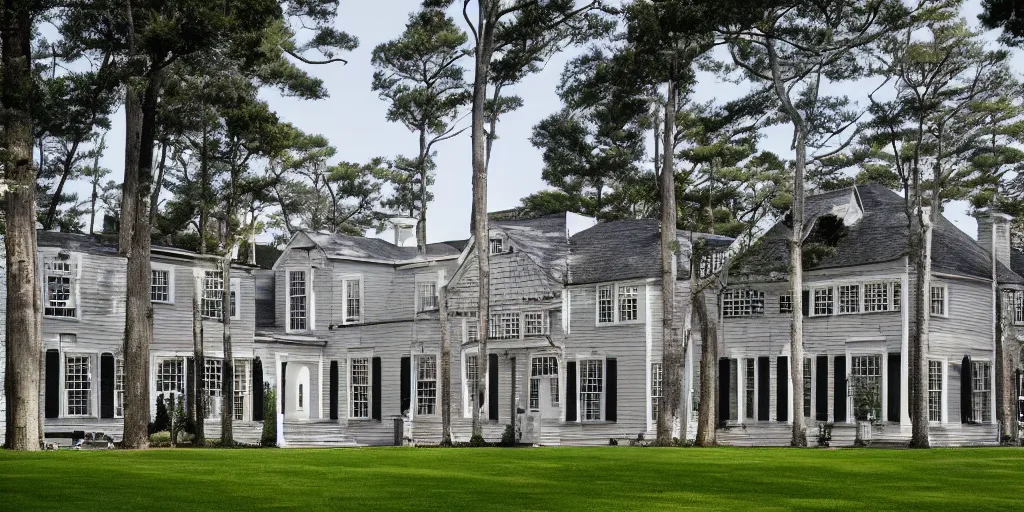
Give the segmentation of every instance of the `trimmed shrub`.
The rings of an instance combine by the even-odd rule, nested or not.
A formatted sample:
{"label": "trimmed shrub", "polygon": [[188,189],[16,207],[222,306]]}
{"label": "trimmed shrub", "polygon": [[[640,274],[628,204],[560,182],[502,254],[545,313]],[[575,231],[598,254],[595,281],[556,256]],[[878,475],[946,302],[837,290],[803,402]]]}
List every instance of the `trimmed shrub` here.
{"label": "trimmed shrub", "polygon": [[276,433],[276,396],[275,389],[271,387],[269,383],[264,383],[264,416],[263,427],[261,436],[260,445],[264,447],[276,447],[277,438]]}

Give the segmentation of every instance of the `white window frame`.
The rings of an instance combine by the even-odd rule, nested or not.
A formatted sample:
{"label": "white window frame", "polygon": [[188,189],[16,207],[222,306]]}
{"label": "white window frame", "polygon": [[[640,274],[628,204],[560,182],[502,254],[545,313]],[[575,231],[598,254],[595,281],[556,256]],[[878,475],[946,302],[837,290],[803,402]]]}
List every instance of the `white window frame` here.
{"label": "white window frame", "polygon": [[[95,395],[97,391],[96,381],[94,374],[97,356],[93,353],[67,351],[61,353],[61,371],[60,375],[61,405],[60,417],[69,418],[93,418],[98,417],[96,409],[97,402]],[[86,414],[69,414],[70,402],[70,389],[68,389],[68,363],[70,358],[86,358],[85,383],[89,386],[86,390]]]}
{"label": "white window frame", "polygon": [[651,407],[650,420],[656,424],[658,420],[658,416],[661,407],[661,403],[664,398],[664,373],[663,362],[652,362],[650,366],[651,376],[651,386],[649,390],[649,394],[651,403]]}
{"label": "white window frame", "polygon": [[[373,399],[372,385],[373,381],[373,373],[372,354],[353,354],[347,361],[348,417],[351,420],[368,421],[372,419]],[[356,386],[365,387],[365,402],[366,406],[365,415],[356,415]],[[365,384],[356,384],[354,376],[355,366],[355,362],[365,360]]]}
{"label": "white window frame", "polygon": [[[475,349],[470,349],[462,352],[461,374],[462,380],[463,410],[464,418],[472,418],[472,409],[471,398],[473,391],[470,387],[469,364],[469,360],[472,356],[477,359],[477,370],[479,373],[479,352]],[[483,404],[479,404],[481,412],[481,417],[486,417],[487,407],[486,396]],[[486,389],[486,383],[484,385]]]}
{"label": "white window frame", "polygon": [[[585,423],[604,422],[606,415],[607,369],[606,357],[581,357],[577,359],[577,414],[579,423]],[[598,393],[599,418],[595,418],[585,419],[586,411],[584,407],[584,392],[583,388],[584,378],[584,365],[597,360],[601,365],[600,383],[601,389]],[[588,394],[595,394],[592,392],[585,392]]]}
{"label": "white window frame", "polygon": [[[438,291],[440,287],[438,284],[437,274],[418,274],[415,280],[415,313],[421,313],[439,310],[439,298]],[[428,287],[433,285],[433,294],[428,296],[421,293],[424,287]],[[427,305],[423,304],[427,299],[431,299]]]}
{"label": "white window frame", "polygon": [[[413,387],[412,394],[415,402],[412,406],[415,412],[411,416],[433,416],[438,415],[439,411],[440,385],[440,371],[441,369],[440,358],[437,354],[432,353],[418,354],[413,357],[411,370],[416,373],[412,383]],[[433,379],[421,379],[421,370],[420,365],[426,360],[433,360]],[[433,383],[433,396],[421,402],[421,396],[420,383],[422,382],[426,384]],[[423,390],[424,394],[428,393],[429,387]],[[428,412],[423,411],[429,408]]]}
{"label": "white window frame", "polygon": [[[737,357],[738,361],[743,361],[742,365],[738,364],[739,369],[738,373],[742,373],[743,386],[736,386],[742,390],[743,399],[740,403],[743,408],[743,413],[739,419],[741,423],[748,421],[754,422],[758,421],[757,414],[758,399],[757,394],[758,385],[757,378],[757,358],[745,356],[743,357]],[[747,387],[747,380],[750,379],[752,386],[748,391]],[[751,362],[751,367],[747,368],[747,362]],[[748,397],[750,404],[750,408],[747,407]]]}
{"label": "white window frame", "polygon": [[[836,286],[833,293],[833,312],[837,315],[850,315],[861,314],[863,311],[863,292],[861,283],[844,283]],[[844,304],[844,294],[849,294],[851,290],[855,291],[856,296],[852,302]]]}
{"label": "white window frame", "polygon": [[[861,291],[862,301],[862,313],[878,313],[894,311],[893,292],[893,287],[891,282],[881,281],[863,282]],[[873,302],[869,299],[869,295],[868,291],[869,287],[876,291],[879,287],[882,291],[882,295],[872,294],[872,298],[880,299]]]}
{"label": "white window frame", "polygon": [[151,265],[152,272],[164,272],[167,276],[167,300],[152,300],[152,281],[151,284],[151,301],[156,304],[175,304],[175,269],[173,265],[153,262]]}
{"label": "white window frame", "polygon": [[[928,405],[929,423],[944,423],[946,419],[946,368],[947,364],[945,360],[928,358]],[[938,407],[939,419],[934,421],[931,417],[932,393],[939,393],[938,400]],[[938,383],[939,388],[937,390],[933,389],[932,372],[932,364],[937,365],[939,370]]]}
{"label": "white window frame", "polygon": [[755,290],[748,288],[739,288],[737,289],[727,289],[722,295],[722,313],[724,318],[735,318],[757,316],[763,316],[765,308],[765,295],[763,291]]}
{"label": "white window frame", "polygon": [[124,362],[123,357],[117,357],[115,360],[114,387],[114,418],[124,418],[124,399],[125,385]]}
{"label": "white window frame", "polygon": [[1006,290],[1004,296],[1006,305],[1009,310],[1009,315],[1014,326],[1024,324],[1024,291],[1018,290]]}
{"label": "white window frame", "polygon": [[[804,405],[805,409],[809,413],[804,415],[805,420],[812,421],[815,415],[815,404],[817,385],[815,377],[815,373],[817,370],[815,362],[815,355],[805,353],[803,363],[804,367],[803,375],[804,381],[801,387],[801,393],[805,392],[809,386],[809,396],[805,396]],[[799,413],[803,414],[803,410]]]}
{"label": "white window frame", "polygon": [[[995,420],[992,408],[992,403],[995,392],[994,386],[995,382],[993,374],[994,366],[990,360],[983,359],[975,360],[971,359],[972,369],[972,418],[974,423],[981,424],[992,424]],[[979,365],[984,365],[987,371],[983,372],[985,376],[982,381],[988,384],[987,389],[980,391],[976,383],[981,373],[976,370]],[[977,415],[978,410],[975,407],[975,397],[981,393],[987,394],[987,398],[984,403],[981,416]],[[984,416],[988,416],[987,421]]]}
{"label": "white window frame", "polygon": [[[809,316],[813,317],[820,316],[830,316],[835,315],[837,310],[836,305],[836,286],[819,286],[811,287],[810,290],[809,296],[811,303],[809,309],[808,307]],[[817,312],[818,300],[818,291],[827,292],[830,298],[829,311],[820,313]]]}
{"label": "white window frame", "polygon": [[251,369],[250,360],[246,359],[235,359],[233,367],[233,395],[232,413],[235,421],[248,421],[248,412],[245,407],[251,395],[250,385],[251,381]]}
{"label": "white window frame", "polygon": [[507,252],[507,250],[504,246],[504,238],[499,236],[497,237],[489,237],[488,242],[488,250],[490,255],[503,254]]}
{"label": "white window frame", "polygon": [[[285,304],[286,308],[285,319],[286,332],[307,332],[312,330],[311,285],[311,269],[305,269],[291,268],[285,270]],[[292,322],[292,297],[305,297],[305,313],[304,318],[305,324],[305,328],[294,328]],[[292,273],[302,273],[304,281],[304,295],[292,295]]]}
{"label": "white window frame", "polygon": [[[644,324],[645,320],[645,308],[649,306],[642,299],[645,295],[643,287],[645,283],[637,281],[605,283],[594,286],[595,300],[594,306],[595,326],[628,325]],[[636,294],[633,298],[636,302],[636,319],[630,320],[621,320],[621,302],[623,298],[621,292],[622,288],[636,288]],[[601,301],[600,296],[601,290],[611,290],[612,321],[601,321]]]}
{"label": "white window frame", "polygon": [[[550,316],[548,310],[531,310],[522,312],[521,327],[521,333],[523,338],[533,336],[544,336],[550,334]],[[530,321],[536,322],[536,318],[532,319],[529,317],[534,317],[540,315],[539,323],[540,330],[530,331]]]}
{"label": "white window frame", "polygon": [[[200,308],[201,315],[204,320],[223,320],[224,296],[224,287],[223,272],[218,269],[202,269],[202,282]],[[220,276],[220,289],[219,287],[220,299],[208,297],[207,292],[215,293],[219,290],[215,288],[208,288],[207,285],[208,280],[215,279],[218,273]],[[207,302],[214,302],[220,300],[220,305],[219,312],[216,316],[207,314],[208,309],[206,305]]]}
{"label": "white window frame", "polygon": [[790,294],[779,294],[779,314],[788,314],[792,313],[793,305],[793,296],[790,292]]}
{"label": "white window frame", "polygon": [[[51,319],[75,321],[81,319],[81,302],[80,283],[82,268],[81,256],[77,254],[71,254],[62,259],[60,252],[52,252],[48,252],[40,255],[40,271],[42,291],[42,304],[43,316]],[[68,277],[69,295],[68,300],[62,301],[64,306],[50,306],[50,297],[48,279],[52,275],[56,277]],[[48,263],[68,263],[71,267],[68,274],[59,273],[52,270],[47,270]],[[75,312],[71,315],[61,315],[47,314],[46,309],[69,309]]]}
{"label": "white window frame", "polygon": [[[233,311],[229,317],[233,320],[239,320],[241,316],[241,306],[242,302],[241,285],[241,278],[236,278],[232,277],[230,281],[231,294],[233,295],[234,307]],[[232,300],[229,296],[228,307],[232,307]]]}
{"label": "white window frame", "polygon": [[[362,274],[347,274],[339,277],[342,284],[341,309],[342,325],[353,325],[365,322],[365,292],[364,279]],[[358,282],[359,292],[357,300],[359,301],[359,308],[358,317],[351,320],[348,314],[349,288],[351,282]],[[313,296],[312,289],[309,296]]]}
{"label": "white window frame", "polygon": [[[595,303],[596,301],[595,317],[597,325],[608,325],[616,323],[617,314],[615,285],[600,285],[595,288]],[[610,318],[606,320],[602,316],[602,301],[605,301],[610,309]],[[605,290],[608,294],[608,297],[603,299],[601,295]]]}
{"label": "white window frame", "polygon": [[[479,324],[475,318],[462,318],[462,337],[463,343],[474,343],[479,342]],[[471,329],[475,334],[475,336],[470,336]]]}
{"label": "white window frame", "polygon": [[848,420],[856,421],[854,413],[855,408],[854,399],[854,394],[850,388],[853,378],[858,376],[854,374],[854,359],[864,357],[878,357],[878,370],[879,408],[878,413],[875,419],[878,421],[887,421],[886,414],[887,401],[886,396],[889,383],[887,381],[887,355],[883,352],[859,351],[847,354],[847,384],[848,388],[847,395],[847,402]]}
{"label": "white window frame", "polygon": [[[509,312],[501,312],[491,313],[488,324],[488,339],[523,339],[523,323],[522,312],[518,311]],[[508,320],[507,324],[503,323],[503,320]],[[506,325],[509,329],[506,335]],[[515,333],[512,332],[514,326]]]}
{"label": "white window frame", "polygon": [[[949,292],[947,283],[935,284],[931,284],[931,290],[929,293],[929,307],[930,317],[949,318]],[[936,289],[942,289],[942,313],[933,313],[933,304],[934,300],[933,295]]]}

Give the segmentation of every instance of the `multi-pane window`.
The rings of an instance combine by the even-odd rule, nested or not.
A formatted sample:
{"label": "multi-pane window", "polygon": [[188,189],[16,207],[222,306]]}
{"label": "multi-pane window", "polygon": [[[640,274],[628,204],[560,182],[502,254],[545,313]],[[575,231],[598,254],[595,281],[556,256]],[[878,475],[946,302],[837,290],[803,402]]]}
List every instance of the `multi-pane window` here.
{"label": "multi-pane window", "polygon": [[417,414],[431,415],[435,413],[437,393],[437,360],[436,356],[430,355],[426,355],[417,357]]}
{"label": "multi-pane window", "polygon": [[524,334],[528,336],[536,336],[548,334],[548,317],[547,312],[526,312],[523,314],[524,324]]}
{"label": "multi-pane window", "polygon": [[881,312],[889,310],[889,285],[886,283],[866,283],[864,286],[864,312]]}
{"label": "multi-pane window", "polygon": [[248,394],[248,384],[250,381],[248,360],[235,360],[233,368],[233,380],[234,384],[233,389],[233,406],[232,411],[234,419],[238,421],[243,420],[244,412],[244,404],[245,398]]}
{"label": "multi-pane window", "polygon": [[780,295],[779,300],[779,313],[791,313],[793,310],[793,296],[789,294],[785,295]]}
{"label": "multi-pane window", "polygon": [[46,284],[44,302],[44,316],[76,318],[76,304],[77,266],[67,259],[53,258],[46,258],[44,262],[44,272]]}
{"label": "multi-pane window", "polygon": [[638,319],[638,286],[625,286],[618,289],[618,313],[620,322],[635,321]]}
{"label": "multi-pane window", "polygon": [[479,341],[479,324],[474,320],[466,320],[466,342],[474,342]]}
{"label": "multi-pane window", "polygon": [[744,360],[745,369],[744,378],[744,399],[745,417],[748,419],[755,419],[755,401],[756,397],[755,384],[755,359],[749,358]]}
{"label": "multi-pane window", "polygon": [[417,311],[420,312],[438,309],[437,285],[436,282],[422,282],[417,284]]}
{"label": "multi-pane window", "polygon": [[892,300],[893,306],[892,310],[897,312],[901,310],[902,299],[901,290],[901,282],[894,282],[892,285]]}
{"label": "multi-pane window", "polygon": [[504,252],[504,248],[503,239],[499,238],[493,238],[489,240],[489,250],[490,254],[500,254]]}
{"label": "multi-pane window", "polygon": [[946,297],[946,288],[943,286],[931,286],[930,300],[931,306],[930,310],[932,315],[944,316],[947,314]]}
{"label": "multi-pane window", "polygon": [[362,321],[361,308],[361,281],[358,279],[349,279],[344,281],[345,293],[345,321],[348,323],[356,323]]}
{"label": "multi-pane window", "polygon": [[737,317],[746,316],[763,315],[764,311],[764,292],[746,289],[747,290],[729,290],[725,291],[722,297],[722,313],[724,317]]}
{"label": "multi-pane window", "polygon": [[652,421],[657,421],[658,418],[660,402],[663,396],[663,370],[662,363],[652,363],[651,368],[651,405]]}
{"label": "multi-pane window", "polygon": [[811,417],[811,406],[813,381],[812,378],[812,360],[809,358],[805,358],[803,362],[803,411],[804,417]]}
{"label": "multi-pane window", "polygon": [[306,271],[289,271],[288,287],[289,307],[289,328],[292,330],[308,330],[308,291],[306,275]]}
{"label": "multi-pane window", "polygon": [[170,270],[152,270],[151,300],[154,302],[170,302]]}
{"label": "multi-pane window", "polygon": [[839,288],[839,313],[841,314],[860,313],[860,285],[842,285],[837,288]]}
{"label": "multi-pane window", "polygon": [[117,358],[115,362],[114,396],[115,409],[114,412],[115,417],[120,418],[124,416],[124,393],[125,389],[124,366],[124,362],[123,358]]}
{"label": "multi-pane window", "polygon": [[612,286],[601,286],[597,288],[598,302],[598,323],[610,323],[614,322],[614,303],[613,296],[614,294]]}
{"label": "multi-pane window", "polygon": [[224,284],[223,275],[222,271],[207,270],[204,274],[202,298],[202,314],[203,318],[218,319],[223,319],[223,306]]}
{"label": "multi-pane window", "polygon": [[581,416],[584,421],[602,420],[603,376],[603,360],[597,359],[580,360],[580,386]]}
{"label": "multi-pane window", "polygon": [[692,372],[691,393],[691,409],[693,413],[698,413],[701,395],[700,384],[700,367],[696,364]]}
{"label": "multi-pane window", "polygon": [[[852,376],[863,379],[871,386],[878,397],[881,396],[881,355],[868,355],[866,356],[854,356],[851,361],[852,365]],[[874,413],[874,418],[880,418],[880,411],[876,409]]]}
{"label": "multi-pane window", "polygon": [[1008,290],[1004,294],[1008,308],[1012,311],[1013,324],[1018,325],[1024,323],[1024,292],[1020,291]]}
{"label": "multi-pane window", "polygon": [[530,405],[531,410],[539,410],[540,406],[540,386],[542,380],[547,380],[549,384],[549,398],[551,407],[557,407],[560,405],[558,384],[558,362],[556,357],[552,356],[532,358],[531,370]]}
{"label": "multi-pane window", "polygon": [[705,254],[700,259],[700,267],[699,277],[704,278],[709,277],[721,269],[725,262],[727,250],[712,250]]}
{"label": "multi-pane window", "polygon": [[223,363],[221,359],[204,358],[204,385],[208,396],[214,397],[218,397],[222,396],[223,380]]}
{"label": "multi-pane window", "polygon": [[358,419],[368,419],[370,416],[370,369],[368,358],[351,359],[351,417]]}
{"label": "multi-pane window", "polygon": [[972,401],[973,417],[974,421],[982,423],[990,423],[992,420],[991,409],[990,405],[991,401],[992,383],[991,378],[991,364],[986,361],[974,361],[972,364],[972,381],[973,386]]}
{"label": "multi-pane window", "polygon": [[479,379],[478,366],[478,357],[475,355],[465,355],[465,364],[466,380],[465,385],[468,398],[467,404],[471,413],[474,406],[478,407],[481,405],[476,401],[480,400],[478,392]]}
{"label": "multi-pane window", "polygon": [[156,393],[179,393],[184,391],[184,361],[180,358],[170,358],[157,361],[156,376]]}
{"label": "multi-pane window", "polygon": [[65,378],[66,416],[86,416],[90,414],[91,383],[90,356],[69,355],[65,359]]}
{"label": "multi-pane window", "polygon": [[929,421],[938,422],[942,421],[942,394],[943,372],[943,362],[931,360],[928,363],[928,407]]}
{"label": "multi-pane window", "polygon": [[520,337],[520,315],[517,311],[513,313],[502,313],[490,315],[489,338],[494,339],[512,339]]}
{"label": "multi-pane window", "polygon": [[833,314],[834,304],[834,299],[833,288],[829,287],[824,288],[816,288],[813,292],[814,305],[813,312],[815,316],[822,315],[829,315]]}

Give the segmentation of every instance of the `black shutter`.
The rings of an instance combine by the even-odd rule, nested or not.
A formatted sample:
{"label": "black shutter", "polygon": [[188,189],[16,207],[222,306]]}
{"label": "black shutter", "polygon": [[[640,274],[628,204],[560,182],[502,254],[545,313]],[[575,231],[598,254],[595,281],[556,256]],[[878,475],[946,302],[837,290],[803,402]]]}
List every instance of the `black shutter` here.
{"label": "black shutter", "polygon": [[577,391],[576,368],[576,362],[572,361],[566,361],[566,422],[577,421]]}
{"label": "black shutter", "polygon": [[802,293],[802,315],[805,317],[809,316],[810,308],[810,294],[808,290],[804,290]]}
{"label": "black shutter", "polygon": [[284,415],[286,410],[286,402],[285,398],[287,394],[287,378],[286,380],[287,372],[287,362],[281,362],[281,375],[280,398],[280,409],[277,413]]}
{"label": "black shutter", "polygon": [[815,398],[816,402],[815,406],[816,420],[821,421],[827,421],[828,417],[827,408],[828,394],[827,390],[828,384],[827,372],[828,366],[828,356],[817,356],[816,361],[816,387]]}
{"label": "black shutter", "polygon": [[488,385],[488,416],[490,420],[498,421],[499,417],[499,397],[498,358],[498,354],[489,354]]}
{"label": "black shutter", "polygon": [[758,412],[757,417],[758,421],[769,421],[770,417],[770,357],[758,357],[757,377],[758,397]]}
{"label": "black shutter", "polygon": [[834,359],[834,422],[838,423],[847,421],[847,390],[846,367],[846,360],[845,356],[836,356]]}
{"label": "black shutter", "polygon": [[330,363],[330,380],[329,384],[330,394],[330,399],[329,418],[332,420],[338,420],[339,384],[339,370],[338,361],[332,360]]}
{"label": "black shutter", "polygon": [[617,360],[614,358],[606,358],[606,380],[605,397],[606,401],[605,420],[612,422],[617,421]]}
{"label": "black shutter", "polygon": [[411,357],[406,356],[401,358],[400,382],[400,411],[403,413],[411,408]]}
{"label": "black shutter", "polygon": [[372,366],[371,370],[372,374],[372,419],[377,420],[382,420],[381,387],[381,357],[373,357],[371,362]]}
{"label": "black shutter", "polygon": [[961,376],[961,423],[970,423],[974,421],[973,414],[972,391],[973,393],[973,366],[970,357],[965,355],[962,361]]}
{"label": "black shutter", "polygon": [[60,355],[58,349],[50,349],[46,351],[45,360],[45,418],[55,418],[59,417],[60,408],[59,393]]}
{"label": "black shutter", "polygon": [[777,401],[776,405],[777,411],[777,421],[781,422],[788,421],[789,393],[789,370],[788,357],[784,356],[777,356],[777,379],[776,388],[777,394]]}
{"label": "black shutter", "polygon": [[718,423],[722,424],[726,423],[729,417],[729,384],[730,370],[729,359],[720,357],[718,369],[718,396],[717,415]]}
{"label": "black shutter", "polygon": [[900,416],[901,357],[901,353],[888,353],[887,388],[887,419],[891,422],[900,422]]}
{"label": "black shutter", "polygon": [[264,399],[265,401],[264,389],[263,368],[261,359],[257,356],[253,363],[253,379],[252,383],[253,389],[253,393],[252,416],[254,421],[264,421]]}
{"label": "black shutter", "polygon": [[102,353],[100,359],[100,418],[114,418],[114,383],[115,363],[113,354],[109,353]]}

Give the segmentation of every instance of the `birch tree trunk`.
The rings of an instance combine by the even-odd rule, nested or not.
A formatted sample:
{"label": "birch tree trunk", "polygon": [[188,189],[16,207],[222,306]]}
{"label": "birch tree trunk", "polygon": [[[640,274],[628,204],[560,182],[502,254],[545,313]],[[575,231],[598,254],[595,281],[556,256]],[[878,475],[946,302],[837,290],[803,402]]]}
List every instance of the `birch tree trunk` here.
{"label": "birch tree trunk", "polygon": [[146,80],[146,87],[142,105],[141,144],[138,153],[138,166],[135,170],[137,186],[134,197],[125,194],[123,203],[136,202],[135,211],[133,217],[122,217],[131,228],[127,275],[126,318],[124,348],[125,382],[125,401],[123,447],[131,449],[148,448],[149,396],[149,352],[152,339],[152,324],[153,312],[151,298],[151,228],[149,212],[153,182],[153,155],[155,139],[156,112],[161,79],[160,71],[151,74]]}
{"label": "birch tree trunk", "polygon": [[440,331],[441,369],[441,392],[442,446],[452,446],[451,422],[451,347],[447,299],[447,286],[443,285],[438,288]]}
{"label": "birch tree trunk", "polygon": [[192,305],[193,335],[193,374],[195,399],[192,412],[193,420],[196,430],[193,443],[194,446],[203,446],[205,442],[205,429],[204,431],[206,408],[205,379],[204,335],[201,306],[204,275],[201,270],[199,275],[194,276],[194,287]]}
{"label": "birch tree trunk", "polygon": [[[930,444],[928,432],[927,385],[927,345],[930,334],[930,319],[931,257],[931,220],[918,191],[917,204],[918,237],[919,242],[915,251],[915,282],[916,288],[914,296],[915,320],[917,327],[911,341],[913,348],[910,365],[912,382],[910,403],[912,408],[912,434],[910,446],[917,448],[928,448]],[[915,189],[920,190],[920,181]]]}
{"label": "birch tree trunk", "polygon": [[657,430],[657,443],[661,445],[671,445],[674,427],[678,424],[678,411],[682,396],[683,365],[681,340],[675,326],[675,282],[676,278],[675,257],[677,251],[676,226],[677,214],[675,196],[674,155],[675,116],[677,96],[673,77],[667,81],[663,159],[660,184],[661,208],[661,234],[660,243],[661,259],[663,375],[664,404],[659,403],[659,410]]}
{"label": "birch tree trunk", "polygon": [[[227,247],[226,252],[221,262],[224,285],[222,308],[223,332],[222,393],[221,436],[221,446],[233,447],[233,415],[234,381],[231,321],[231,277],[232,247]],[[241,307],[240,303],[236,307]]]}
{"label": "birch tree trunk", "polygon": [[7,272],[5,389],[7,405],[6,447],[13,450],[39,450],[44,427],[41,418],[40,396],[42,367],[42,344],[40,326],[40,288],[37,274],[36,219],[36,170],[34,166],[31,110],[32,102],[31,51],[32,17],[31,2],[20,0],[5,0],[2,14],[3,24],[0,28],[0,53],[2,60],[2,89],[0,95],[2,121],[0,150],[7,189],[5,197]]}

